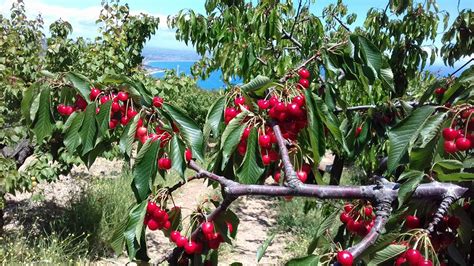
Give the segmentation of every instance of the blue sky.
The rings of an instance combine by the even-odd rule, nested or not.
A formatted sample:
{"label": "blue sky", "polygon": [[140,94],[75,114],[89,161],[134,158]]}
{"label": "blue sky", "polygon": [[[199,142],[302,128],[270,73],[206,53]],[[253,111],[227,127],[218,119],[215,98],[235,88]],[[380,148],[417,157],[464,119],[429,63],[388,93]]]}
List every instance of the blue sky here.
{"label": "blue sky", "polygon": [[[73,25],[73,36],[81,36],[92,38],[97,35],[97,27],[95,23],[100,11],[100,0],[24,0],[27,10],[28,15],[31,17],[41,13],[47,25],[60,18],[68,21]],[[122,0],[121,3],[128,3],[132,13],[146,13],[160,17],[160,26],[157,33],[147,44],[148,47],[153,47],[173,49],[183,49],[192,50],[192,47],[187,47],[184,43],[175,41],[174,32],[167,28],[166,21],[166,16],[176,14],[179,10],[189,8],[199,12],[203,13],[205,0]],[[380,8],[384,8],[388,0],[377,0],[373,1],[361,0],[344,0],[348,7],[349,11],[357,13],[357,20],[355,25],[360,25],[364,20],[367,12],[371,7]],[[459,9],[470,8],[474,8],[473,0],[438,0],[438,4],[441,10],[447,10],[451,15],[450,21],[451,23],[458,11],[458,2],[459,4]],[[331,3],[335,3],[337,0],[316,0],[312,5],[311,9],[313,13],[320,15],[323,8]],[[14,0],[0,0],[0,13],[7,14]],[[437,46],[441,42],[437,40]],[[297,0],[293,1],[297,4]]]}

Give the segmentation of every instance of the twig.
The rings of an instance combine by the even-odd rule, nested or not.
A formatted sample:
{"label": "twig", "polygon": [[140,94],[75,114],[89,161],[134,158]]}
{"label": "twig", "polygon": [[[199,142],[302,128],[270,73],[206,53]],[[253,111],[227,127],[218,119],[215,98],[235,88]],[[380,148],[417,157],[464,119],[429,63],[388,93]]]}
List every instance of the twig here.
{"label": "twig", "polygon": [[295,20],[292,26],[290,33],[290,39],[293,35],[293,33],[298,20],[298,16],[299,17],[302,5],[302,0],[299,0],[297,11],[296,16],[295,14],[295,19],[293,20]]}
{"label": "twig", "polygon": [[287,32],[287,31],[283,29],[282,31],[283,35],[283,39],[287,39],[294,43],[296,47],[301,50],[303,46],[302,45],[297,39],[290,35],[291,34]]}
{"label": "twig", "polygon": [[461,66],[459,68],[449,75],[449,77],[452,77],[453,76],[462,69],[466,66],[471,62],[474,61],[474,58],[471,58],[471,59]]}
{"label": "twig", "polygon": [[333,14],[330,15],[337,21],[338,21],[338,22],[344,29],[350,33],[351,31],[338,17]]}

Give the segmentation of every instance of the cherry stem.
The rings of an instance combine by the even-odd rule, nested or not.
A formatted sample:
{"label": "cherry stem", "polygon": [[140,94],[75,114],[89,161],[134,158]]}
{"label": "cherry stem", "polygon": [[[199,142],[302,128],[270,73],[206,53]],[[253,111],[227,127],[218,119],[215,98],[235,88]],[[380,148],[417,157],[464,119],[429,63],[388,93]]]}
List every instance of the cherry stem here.
{"label": "cherry stem", "polygon": [[467,119],[466,123],[464,136],[467,137],[467,133],[469,124],[472,116],[473,116],[474,112],[473,110],[472,113],[471,111]]}

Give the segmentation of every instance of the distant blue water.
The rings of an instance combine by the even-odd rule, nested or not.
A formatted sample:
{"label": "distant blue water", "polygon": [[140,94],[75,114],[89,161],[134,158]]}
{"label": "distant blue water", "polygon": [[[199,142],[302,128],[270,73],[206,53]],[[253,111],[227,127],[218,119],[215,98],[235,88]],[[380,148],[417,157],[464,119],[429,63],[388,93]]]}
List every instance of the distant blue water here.
{"label": "distant blue water", "polygon": [[[153,61],[148,63],[149,66],[164,69],[171,69],[175,70],[179,74],[184,73],[187,75],[191,75],[191,69],[192,65],[196,62],[188,61]],[[201,88],[209,90],[220,89],[226,87],[225,83],[223,81],[222,76],[222,72],[219,70],[211,73],[209,77],[205,80],[199,79],[197,85]],[[153,74],[153,77],[158,78],[162,78],[166,74],[163,72]],[[231,81],[232,84],[237,84],[242,82],[239,78]]]}

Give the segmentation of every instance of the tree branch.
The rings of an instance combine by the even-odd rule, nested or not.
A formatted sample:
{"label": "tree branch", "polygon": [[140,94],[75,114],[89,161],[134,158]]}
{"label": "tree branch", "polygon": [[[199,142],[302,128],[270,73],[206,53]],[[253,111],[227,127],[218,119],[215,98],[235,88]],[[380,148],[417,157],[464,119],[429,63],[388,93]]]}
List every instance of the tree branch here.
{"label": "tree branch", "polygon": [[296,188],[303,184],[299,179],[289,158],[289,156],[288,151],[286,147],[285,140],[282,135],[279,125],[273,122],[272,123],[272,127],[276,137],[280,152],[280,154],[284,167],[285,178],[287,183],[290,188]]}
{"label": "tree branch", "polygon": [[300,51],[303,47],[301,43],[289,33],[285,30],[283,29],[282,31],[283,35],[283,39],[287,39],[291,41],[297,48],[298,46],[298,48]]}
{"label": "tree branch", "polygon": [[[459,191],[449,190],[444,194],[443,194],[441,203],[434,215],[433,219],[429,224],[427,228],[428,233],[433,233],[436,225],[443,219],[443,217],[447,212],[447,211],[452,204],[460,198],[461,198],[462,194],[459,193]],[[433,182],[436,183],[441,184],[438,182]]]}

